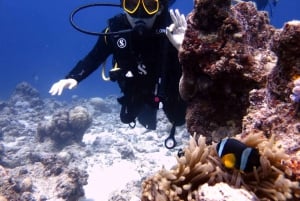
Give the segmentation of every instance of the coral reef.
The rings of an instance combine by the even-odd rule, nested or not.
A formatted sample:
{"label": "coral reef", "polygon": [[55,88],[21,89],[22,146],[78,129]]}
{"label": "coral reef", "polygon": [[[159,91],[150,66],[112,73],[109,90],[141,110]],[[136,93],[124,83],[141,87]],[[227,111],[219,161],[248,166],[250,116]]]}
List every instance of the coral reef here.
{"label": "coral reef", "polygon": [[198,141],[191,137],[189,145],[184,151],[185,155],[177,159],[177,165],[170,170],[163,169],[143,182],[143,188],[142,201],[166,201],[170,200],[177,201],[189,200],[200,201],[203,193],[201,189],[204,184],[213,185],[224,182],[236,188],[242,188],[255,193],[255,195],[250,196],[249,200],[285,200],[299,198],[300,194],[299,187],[299,183],[290,180],[290,168],[286,166],[282,165],[281,161],[289,158],[282,148],[278,147],[273,138],[269,140],[262,135],[256,134],[241,139],[246,145],[257,148],[261,155],[260,159],[261,163],[261,167],[259,167],[250,173],[244,173],[237,170],[226,170],[217,156],[215,144],[210,145],[206,145],[206,141],[205,137],[199,136]]}
{"label": "coral reef", "polygon": [[28,105],[30,107],[40,107],[43,105],[43,101],[41,100],[39,92],[28,83],[26,82],[23,82],[19,83],[15,89],[15,90],[10,98],[10,103],[15,104],[16,106],[24,104]]}
{"label": "coral reef", "polygon": [[289,155],[294,156],[289,163],[294,170],[295,176],[299,179],[300,174],[296,169],[299,160],[300,142],[299,135],[300,133],[299,104],[291,101],[289,97],[293,87],[293,82],[300,74],[300,21],[292,21],[285,24],[282,30],[274,39],[272,49],[276,54],[278,58],[277,65],[273,68],[271,72],[267,77],[268,79],[266,88],[251,91],[249,99],[250,103],[247,114],[243,119],[243,125],[242,134],[245,136],[255,133],[262,133],[266,136],[275,135],[277,140]]}
{"label": "coral reef", "polygon": [[290,21],[285,24],[281,32],[278,33],[273,39],[272,49],[276,54],[278,58],[277,65],[273,69],[271,73],[268,77],[268,84],[267,88],[271,95],[275,96],[274,98],[281,100],[281,101],[290,102],[289,95],[290,97],[292,86],[293,86],[292,82],[300,76],[300,21]]}
{"label": "coral reef", "polygon": [[[1,114],[0,119],[0,125],[1,129],[0,133],[0,137],[6,140],[10,138],[10,141],[14,141],[14,138],[23,135],[25,129],[28,125],[23,122],[27,120],[32,120],[37,122],[41,119],[42,115],[40,111],[44,108],[44,103],[40,96],[39,92],[29,84],[25,82],[21,82],[23,83],[18,84],[12,94],[8,102],[0,103],[0,110]],[[22,119],[10,118],[11,114],[23,116],[24,118]],[[27,135],[34,135],[34,132],[31,132]]]}
{"label": "coral reef", "polygon": [[[188,106],[186,119],[188,129],[191,134],[195,133],[205,135],[208,142],[213,141],[212,136],[220,136],[222,137],[240,132],[242,127],[242,117],[244,116],[249,105],[248,96],[250,90],[258,88],[265,85],[266,81],[266,76],[270,71],[276,62],[276,56],[270,49],[270,38],[277,32],[269,23],[268,15],[264,12],[258,12],[253,3],[240,3],[231,7],[230,1],[218,0],[200,0],[195,2],[195,6],[193,11],[188,17],[188,26],[179,56],[183,67],[183,74],[180,83],[180,92],[182,97],[189,103]],[[231,129],[225,129],[231,126]]]}
{"label": "coral reef", "polygon": [[83,185],[87,185],[87,177],[88,177],[87,173],[78,169],[73,169],[71,170],[70,170],[65,174],[59,178],[56,188],[58,194],[57,196],[58,198],[62,198],[67,201],[72,201],[77,200],[84,195]]}
{"label": "coral reef", "polygon": [[[87,184],[87,180],[88,176],[86,172],[82,170],[75,168],[68,168],[68,164],[61,161],[57,157],[53,156],[45,157],[42,162],[37,162],[31,166],[20,166],[14,169],[5,170],[0,168],[0,173],[1,177],[0,182],[0,198],[6,199],[11,201],[24,200],[49,200],[47,199],[61,200],[60,198],[67,201],[72,201],[77,200],[84,195],[83,186]],[[42,188],[49,188],[45,192],[53,194],[56,198],[49,198],[49,195],[42,194],[44,189]],[[47,185],[47,180],[49,179],[56,184],[56,187],[51,187]]]}
{"label": "coral reef", "polygon": [[[206,200],[202,196],[206,193],[201,191],[204,184],[215,186],[222,182],[228,183],[231,187],[245,189],[254,196],[244,199],[255,200],[300,200],[300,194],[300,156],[300,145],[299,103],[293,103],[290,98],[294,80],[300,77],[300,21],[287,22],[282,29],[276,29],[269,24],[269,19],[266,12],[257,11],[255,5],[250,2],[240,2],[231,6],[229,0],[195,0],[194,9],[188,17],[188,25],[183,43],[179,53],[180,60],[183,66],[183,73],[180,83],[180,94],[188,103],[186,119],[188,132],[193,136],[188,147],[184,150],[185,155],[179,158],[176,166],[169,170],[163,169],[143,182],[143,188],[142,201],[181,200]],[[261,166],[249,173],[245,173],[238,170],[225,169],[217,156],[214,143],[225,137],[234,136],[249,146],[259,150]]]}
{"label": "coral reef", "polygon": [[[170,155],[177,150],[167,150],[163,145],[164,140],[169,134],[170,126],[162,110],[158,110],[158,126],[156,131],[149,131],[139,124],[133,129],[119,121],[119,114],[120,106],[117,101],[117,96],[112,95],[102,99],[96,98],[88,99],[74,96],[69,102],[50,97],[41,99],[43,105],[36,107],[32,104],[30,97],[24,102],[18,102],[18,97],[21,93],[13,93],[12,97],[0,103],[0,201],[67,201],[108,200],[115,201],[119,200],[134,201],[139,201],[142,179],[147,177],[164,164],[168,167],[176,160]],[[49,135],[44,137],[44,142],[37,140],[37,128],[39,124],[50,124],[58,113],[69,115],[69,111],[80,105],[86,109],[93,120],[79,143],[71,139],[54,142]],[[190,138],[184,126],[177,127],[176,136],[178,146],[182,146]],[[76,116],[78,110],[74,110],[72,116]],[[61,121],[62,125],[66,125],[65,121]],[[61,144],[69,140],[68,144]],[[25,100],[21,96],[19,100]],[[87,173],[90,174],[87,181]],[[37,97],[39,93],[34,93]],[[33,101],[37,98],[33,96]]]}
{"label": "coral reef", "polygon": [[96,113],[98,112],[111,113],[112,111],[113,110],[109,107],[108,107],[106,103],[102,98],[98,97],[94,97],[89,99],[89,103],[91,104],[96,112]]}
{"label": "coral reef", "polygon": [[67,144],[71,142],[81,142],[83,135],[86,130],[90,125],[92,120],[90,115],[87,109],[81,106],[77,106],[67,111],[68,110],[57,111],[53,116],[51,120],[47,120],[39,123],[37,130],[37,134],[39,139],[39,141],[43,141],[45,138],[49,138],[53,140],[57,145],[63,145]]}

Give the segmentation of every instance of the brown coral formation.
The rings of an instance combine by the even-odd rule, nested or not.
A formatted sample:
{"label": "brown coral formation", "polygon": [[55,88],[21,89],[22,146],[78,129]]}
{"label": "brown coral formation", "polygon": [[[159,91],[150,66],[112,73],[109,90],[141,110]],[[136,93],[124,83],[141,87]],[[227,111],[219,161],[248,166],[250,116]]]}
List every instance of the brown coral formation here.
{"label": "brown coral formation", "polygon": [[300,21],[290,21],[284,25],[283,30],[278,34],[274,37],[272,49],[276,54],[278,58],[278,62],[276,66],[271,73],[268,78],[268,89],[276,98],[286,102],[290,102],[289,96],[291,93],[291,89],[293,85],[292,82],[300,76]]}
{"label": "brown coral formation", "polygon": [[29,83],[25,82],[20,82],[16,87],[16,88],[10,98],[10,104],[14,104],[15,106],[26,105],[29,107],[34,108],[42,108],[43,106],[43,102],[37,89],[33,88]]}
{"label": "brown coral formation", "polygon": [[[277,30],[269,24],[269,20],[266,12],[258,12],[253,4],[249,2],[244,2],[231,6],[228,0],[195,0],[194,10],[188,17],[188,26],[179,56],[183,67],[183,73],[180,83],[180,92],[183,98],[188,102],[188,106],[186,119],[188,131],[194,136],[196,141],[191,140],[190,144],[185,150],[185,156],[178,159],[178,164],[170,170],[163,169],[155,175],[144,182],[142,201],[181,200],[201,200],[200,191],[203,184],[213,185],[224,182],[234,187],[245,189],[253,193],[261,200],[300,200],[299,182],[300,178],[300,142],[299,103],[294,103],[289,99],[293,86],[293,81],[300,77],[300,21],[287,22],[282,30]],[[237,170],[228,170],[223,167],[215,152],[215,145],[213,141],[217,141],[221,138],[238,134],[239,139],[249,146],[259,149],[261,166],[250,173],[243,173]],[[213,144],[208,146],[205,141]]]}
{"label": "brown coral formation", "polygon": [[[205,135],[209,143],[212,141],[211,134],[217,131],[218,135],[225,132],[225,135],[235,134],[241,131],[242,123],[241,119],[244,116],[249,105],[248,96],[250,90],[264,86],[266,80],[266,76],[274,65],[276,58],[273,52],[269,50],[270,44],[270,38],[276,31],[269,23],[268,15],[263,12],[258,12],[253,3],[239,3],[232,7],[229,0],[200,0],[195,2],[195,8],[188,18],[188,26],[180,54],[180,60],[183,66],[183,73],[180,84],[180,92],[183,98],[189,102],[186,119],[188,129],[191,134],[195,133]],[[225,129],[217,130],[223,127],[236,128],[232,130]]]}
{"label": "brown coral formation", "polygon": [[37,130],[38,141],[44,141],[46,137],[51,139],[58,145],[64,145],[68,144],[72,142],[81,142],[84,133],[88,128],[91,124],[92,120],[91,116],[86,108],[80,106],[76,106],[68,111],[57,111],[53,116],[51,120],[46,120],[43,122],[39,123]]}
{"label": "brown coral formation", "polygon": [[300,140],[299,136],[300,132],[299,113],[299,103],[293,103],[288,96],[292,93],[293,82],[300,74],[300,22],[293,21],[285,24],[282,30],[274,39],[272,50],[277,54],[278,60],[277,65],[272,70],[268,77],[267,87],[257,90],[251,91],[249,101],[250,99],[250,106],[248,109],[248,113],[243,119],[243,130],[242,134],[245,136],[261,132],[266,136],[275,135],[277,141],[281,143],[287,153],[291,155],[291,160],[287,163],[293,170],[295,176],[299,181],[300,173],[298,169],[300,161],[299,163]]}
{"label": "brown coral formation", "polygon": [[253,197],[253,200],[257,199],[276,200],[283,200],[294,199],[300,196],[299,187],[299,183],[290,181],[290,169],[282,165],[282,161],[288,158],[283,149],[276,144],[273,137],[269,140],[261,135],[257,134],[246,137],[242,141],[249,146],[256,147],[259,151],[261,155],[261,166],[251,173],[244,173],[237,170],[230,171],[224,168],[220,160],[217,156],[215,144],[211,145],[206,145],[206,141],[204,137],[200,136],[197,143],[192,137],[188,147],[184,150],[185,154],[183,157],[177,158],[178,164],[170,170],[163,169],[151,178],[147,179],[143,184],[143,194],[142,201],[196,201],[200,200],[199,190],[203,184],[214,185],[221,182],[225,182],[237,188],[242,188],[254,193],[258,197]]}
{"label": "brown coral formation", "polygon": [[[87,184],[88,175],[86,171],[75,168],[71,168],[55,155],[44,158],[41,162],[37,162],[29,166],[21,166],[11,169],[6,169],[0,165],[0,200],[18,201],[35,200],[59,200],[72,201],[77,200],[84,195],[83,185]],[[51,184],[55,184],[54,188]],[[47,193],[49,194],[42,194]]]}

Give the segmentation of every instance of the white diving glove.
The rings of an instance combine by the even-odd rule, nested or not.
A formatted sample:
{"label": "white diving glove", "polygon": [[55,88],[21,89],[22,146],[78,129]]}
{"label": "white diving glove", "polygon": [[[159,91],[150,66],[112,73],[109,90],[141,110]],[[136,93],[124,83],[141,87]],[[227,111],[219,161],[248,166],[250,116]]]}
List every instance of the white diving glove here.
{"label": "white diving glove", "polygon": [[294,88],[292,90],[292,95],[291,93],[290,97],[293,102],[300,102],[300,78],[298,78],[293,82],[294,84]]}
{"label": "white diving glove", "polygon": [[62,79],[59,81],[53,84],[50,90],[49,89],[49,93],[53,96],[54,95],[61,95],[63,91],[64,88],[72,89],[77,86],[78,82],[74,79],[71,78],[67,79]]}
{"label": "white diving glove", "polygon": [[178,51],[183,41],[186,28],[187,28],[187,23],[184,15],[180,13],[178,9],[175,9],[175,13],[172,8],[171,10],[170,8],[170,15],[172,19],[173,23],[170,26],[166,27],[166,34],[169,40]]}

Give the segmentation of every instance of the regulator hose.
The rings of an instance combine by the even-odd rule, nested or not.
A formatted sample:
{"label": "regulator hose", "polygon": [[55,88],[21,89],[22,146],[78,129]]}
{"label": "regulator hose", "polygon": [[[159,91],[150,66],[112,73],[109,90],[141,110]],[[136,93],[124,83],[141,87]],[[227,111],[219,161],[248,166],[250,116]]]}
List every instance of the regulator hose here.
{"label": "regulator hose", "polygon": [[124,33],[131,32],[132,30],[133,29],[124,30],[116,32],[108,32],[104,33],[100,32],[95,32],[83,29],[77,25],[74,21],[74,18],[75,16],[78,12],[87,8],[94,7],[105,7],[103,6],[110,7],[120,7],[121,9],[121,5],[120,4],[110,3],[93,3],[89,4],[83,5],[73,10],[70,15],[69,20],[70,22],[73,27],[74,28],[80,32],[91,35],[98,35],[96,36],[103,35],[110,35]]}

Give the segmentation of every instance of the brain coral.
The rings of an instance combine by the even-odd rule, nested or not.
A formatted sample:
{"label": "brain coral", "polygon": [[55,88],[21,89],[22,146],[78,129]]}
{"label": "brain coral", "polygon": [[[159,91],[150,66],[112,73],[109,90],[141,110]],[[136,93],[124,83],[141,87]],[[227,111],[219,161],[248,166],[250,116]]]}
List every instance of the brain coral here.
{"label": "brain coral", "polygon": [[71,129],[76,130],[77,130],[80,132],[84,131],[89,126],[91,122],[91,118],[89,113],[88,113],[87,109],[81,106],[77,106],[69,111],[69,122]]}
{"label": "brain coral", "polygon": [[39,141],[43,141],[45,138],[49,138],[56,142],[56,144],[61,144],[63,145],[73,141],[77,142],[81,142],[83,134],[90,125],[92,120],[90,115],[87,109],[81,106],[78,106],[73,108],[68,111],[62,110],[63,111],[58,111],[53,115],[51,119],[40,123],[37,129],[37,133]]}

